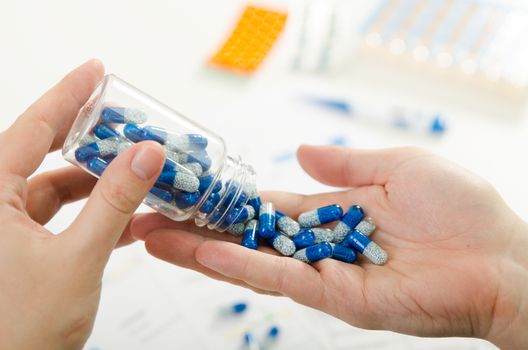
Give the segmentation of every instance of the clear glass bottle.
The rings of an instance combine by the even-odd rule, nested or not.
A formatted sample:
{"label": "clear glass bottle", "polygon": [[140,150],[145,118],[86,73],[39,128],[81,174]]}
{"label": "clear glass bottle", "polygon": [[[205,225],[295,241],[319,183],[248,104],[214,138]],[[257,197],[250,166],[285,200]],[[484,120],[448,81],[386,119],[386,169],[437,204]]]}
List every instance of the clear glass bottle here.
{"label": "clear glass bottle", "polygon": [[211,229],[223,231],[247,216],[248,201],[254,208],[252,215],[258,211],[258,196],[255,184],[255,173],[252,167],[242,162],[240,158],[228,155],[225,143],[222,138],[122,80],[114,75],[107,75],[96,88],[87,102],[81,109],[67,137],[63,147],[63,155],[66,160],[99,177],[110,162],[121,152],[136,143],[146,140],[153,140],[163,144],[166,149],[167,157],[162,173],[152,190],[145,199],[144,203],[162,214],[176,221],[194,219],[198,226],[207,226]]}

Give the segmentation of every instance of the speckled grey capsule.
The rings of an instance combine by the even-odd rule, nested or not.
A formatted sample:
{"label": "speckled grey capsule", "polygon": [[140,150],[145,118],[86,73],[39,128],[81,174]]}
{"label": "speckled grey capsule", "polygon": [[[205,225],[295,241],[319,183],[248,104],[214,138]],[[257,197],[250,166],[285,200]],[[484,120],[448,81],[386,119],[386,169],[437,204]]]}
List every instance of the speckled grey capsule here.
{"label": "speckled grey capsule", "polygon": [[289,237],[291,237],[299,233],[300,229],[300,224],[280,211],[276,210],[275,214],[276,216],[276,224],[280,231],[285,234]]}
{"label": "speckled grey capsule", "polygon": [[375,231],[376,227],[372,218],[370,217],[366,217],[354,228],[358,231],[367,237],[368,237]]}
{"label": "speckled grey capsule", "polygon": [[276,250],[280,253],[285,256],[290,256],[294,254],[296,250],[295,244],[294,244],[292,240],[285,236],[277,232],[275,232],[275,233],[269,240],[270,243],[273,247]]}
{"label": "speckled grey capsule", "polygon": [[243,235],[245,227],[245,224],[241,222],[241,223],[232,224],[227,230],[230,233],[235,236],[239,236]]}

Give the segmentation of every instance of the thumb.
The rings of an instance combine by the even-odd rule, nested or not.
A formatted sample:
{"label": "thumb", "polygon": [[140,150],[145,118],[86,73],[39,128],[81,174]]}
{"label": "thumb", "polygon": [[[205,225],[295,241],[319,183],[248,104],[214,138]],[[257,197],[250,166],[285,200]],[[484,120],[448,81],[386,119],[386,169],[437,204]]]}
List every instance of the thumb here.
{"label": "thumb", "polygon": [[309,175],[318,181],[331,186],[344,187],[350,187],[374,185],[385,185],[394,169],[403,162],[418,155],[423,155],[424,151],[413,147],[372,150],[364,150],[354,149],[338,146],[317,146],[301,145],[296,153],[301,166]]}
{"label": "thumb", "polygon": [[106,261],[134,212],[148,193],[161,171],[165,157],[164,149],[156,142],[141,142],[124,152],[111,162],[96,185],[83,209],[65,233],[66,238],[71,238],[74,242],[69,246],[78,247],[74,253],[86,250],[99,261]]}

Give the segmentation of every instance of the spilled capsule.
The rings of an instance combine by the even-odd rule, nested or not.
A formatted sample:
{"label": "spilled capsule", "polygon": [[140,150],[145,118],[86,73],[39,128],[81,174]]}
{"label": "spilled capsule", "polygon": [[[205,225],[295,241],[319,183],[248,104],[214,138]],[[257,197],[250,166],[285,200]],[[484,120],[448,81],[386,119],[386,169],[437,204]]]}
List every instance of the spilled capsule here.
{"label": "spilled capsule", "polygon": [[268,238],[272,237],[275,233],[275,227],[276,221],[274,205],[270,202],[264,202],[261,206],[259,212],[259,232],[260,236],[264,238]]}
{"label": "spilled capsule", "polygon": [[276,218],[276,224],[280,231],[287,235],[287,236],[291,237],[299,233],[300,229],[300,224],[280,211],[276,210],[275,212]]}
{"label": "spilled capsule", "polygon": [[360,206],[354,205],[348,210],[335,227],[333,231],[334,233],[334,242],[338,243],[342,242],[346,235],[353,229],[363,220],[364,216],[364,211]]}
{"label": "spilled capsule", "polygon": [[343,241],[343,245],[353,248],[360,252],[372,262],[377,265],[382,265],[386,263],[387,259],[387,254],[381,247],[358,231],[354,229],[347,235]]}
{"label": "spilled capsule", "polygon": [[330,257],[332,254],[332,248],[331,243],[323,242],[297,251],[293,256],[294,258],[307,263],[312,263]]}
{"label": "spilled capsule", "polygon": [[259,245],[259,241],[258,224],[259,224],[257,220],[251,220],[246,224],[245,228],[241,245],[246,247],[250,249],[257,249]]}
{"label": "spilled capsule", "polygon": [[276,231],[275,231],[271,237],[268,240],[274,249],[280,253],[285,256],[290,256],[294,254],[296,250],[296,246],[292,240]]}
{"label": "spilled capsule", "polygon": [[339,220],[343,214],[342,208],[338,204],[334,204],[323,207],[307,212],[300,214],[298,218],[298,221],[301,227],[313,227]]}
{"label": "spilled capsule", "polygon": [[372,218],[370,217],[366,217],[355,227],[355,231],[356,230],[363,234],[364,236],[368,237],[375,231],[376,227]]}
{"label": "spilled capsule", "polygon": [[330,243],[332,247],[332,254],[331,258],[337,260],[348,263],[354,263],[357,259],[357,254],[354,249],[347,247],[344,246],[340,244]]}

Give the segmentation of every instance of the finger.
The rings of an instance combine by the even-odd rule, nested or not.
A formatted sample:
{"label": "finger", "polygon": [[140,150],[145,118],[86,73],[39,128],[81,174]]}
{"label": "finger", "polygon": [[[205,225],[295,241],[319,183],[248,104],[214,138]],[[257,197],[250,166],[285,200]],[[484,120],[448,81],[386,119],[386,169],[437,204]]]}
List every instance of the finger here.
{"label": "finger", "polygon": [[[69,127],[81,107],[87,100],[104,73],[103,65],[98,60],[90,60],[73,71],[28,108],[17,120],[12,126],[0,135],[0,169],[12,173],[25,177],[34,172],[50,149],[55,148],[62,144],[65,133],[64,129]],[[13,150],[23,150],[23,152],[17,152]],[[58,132],[61,137],[56,139]]]}
{"label": "finger", "polygon": [[84,208],[65,233],[76,241],[76,245],[92,253],[96,259],[102,259],[104,263],[111,252],[132,215],[153,185],[162,168],[165,157],[163,147],[154,142],[141,142],[120,155],[108,166],[92,192]]}
{"label": "finger", "polygon": [[331,186],[347,187],[371,185],[385,185],[392,172],[403,162],[417,156],[425,154],[422,150],[414,148],[398,148],[379,150],[359,150],[336,146],[315,146],[303,145],[298,150],[297,154],[300,165],[308,174],[318,181]]}
{"label": "finger", "polygon": [[91,192],[97,181],[95,177],[76,167],[68,167],[41,174],[31,179],[28,184],[28,193],[26,205],[26,210],[31,218],[42,225],[48,222],[60,209],[63,205],[68,204],[87,197]]}
{"label": "finger", "polygon": [[254,287],[278,293],[289,297],[298,302],[311,306],[319,305],[324,295],[324,284],[319,273],[314,267],[292,258],[282,257],[248,249],[232,243],[215,241],[206,241],[197,248],[195,253],[196,259],[201,265],[227,277],[244,281]]}
{"label": "finger", "polygon": [[248,285],[244,282],[236,279],[226,277],[216,272],[205,267],[197,262],[195,256],[196,249],[202,244],[208,240],[209,238],[179,230],[156,230],[145,240],[145,247],[150,254],[157,258],[182,267],[194,270],[207,276],[221,281],[251,289],[260,294],[270,294],[267,292]]}

